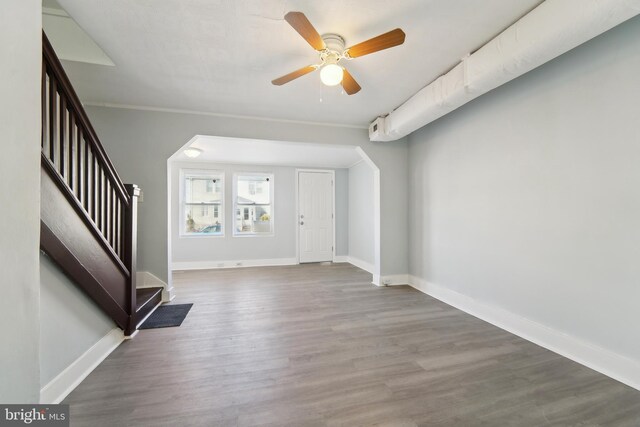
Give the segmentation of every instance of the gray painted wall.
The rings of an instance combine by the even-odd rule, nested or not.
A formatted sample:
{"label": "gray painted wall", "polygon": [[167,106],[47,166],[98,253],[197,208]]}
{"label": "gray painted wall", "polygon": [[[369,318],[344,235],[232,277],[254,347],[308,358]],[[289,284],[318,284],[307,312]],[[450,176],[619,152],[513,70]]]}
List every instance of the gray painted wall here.
{"label": "gray painted wall", "polygon": [[148,271],[167,281],[168,254],[167,249],[167,159],[196,134],[300,142],[307,142],[361,146],[381,170],[381,228],[382,256],[381,265],[383,274],[405,273],[408,267],[407,256],[407,212],[396,208],[407,204],[408,148],[403,140],[392,143],[374,143],[369,141],[367,130],[351,128],[201,115],[100,107],[88,107],[87,111],[94,126],[114,164],[124,181],[139,184],[144,191],[144,202],[140,204],[139,243],[139,269]]}
{"label": "gray painted wall", "polygon": [[373,195],[374,177],[373,170],[366,162],[362,161],[357,164],[349,168],[349,192],[348,196],[349,200],[349,256],[373,265],[375,261],[374,256],[374,199]]}
{"label": "gray painted wall", "polygon": [[639,123],[640,18],[635,18],[532,72],[476,100],[410,136],[410,274],[512,312],[630,358],[640,361],[640,285],[640,127]]}
{"label": "gray painted wall", "polygon": [[[172,214],[172,262],[199,262],[291,258],[296,258],[296,197],[295,192],[296,168],[281,166],[235,165],[189,162],[172,162],[171,198]],[[180,168],[221,171],[225,174],[225,236],[179,236],[179,210]],[[272,173],[274,177],[274,226],[275,232],[273,236],[233,237],[233,175],[239,172],[257,172]],[[346,171],[339,168],[336,172],[336,230],[345,233],[349,225],[341,222],[346,218],[348,208],[342,205],[344,198],[337,198],[347,192],[348,178]],[[336,238],[339,244],[336,248],[337,254],[346,254],[348,249],[344,244],[344,239]]]}
{"label": "gray painted wall", "polygon": [[41,304],[40,317],[40,381],[43,387],[101,339],[112,329],[116,327],[113,321],[109,318],[45,255],[40,254],[40,300]]}
{"label": "gray painted wall", "polygon": [[336,256],[347,256],[349,253],[349,173],[348,169],[335,169],[335,194],[336,204],[335,208],[336,246]]}
{"label": "gray painted wall", "polygon": [[0,303],[0,334],[2,341],[0,348],[0,403],[38,403],[40,387],[38,351],[39,329],[39,240],[40,186],[40,121],[41,37],[41,0],[10,0],[3,2],[0,17],[0,57],[2,61],[0,68],[0,136],[3,152],[0,158],[0,203],[1,208],[0,229],[0,267],[3,282]]}

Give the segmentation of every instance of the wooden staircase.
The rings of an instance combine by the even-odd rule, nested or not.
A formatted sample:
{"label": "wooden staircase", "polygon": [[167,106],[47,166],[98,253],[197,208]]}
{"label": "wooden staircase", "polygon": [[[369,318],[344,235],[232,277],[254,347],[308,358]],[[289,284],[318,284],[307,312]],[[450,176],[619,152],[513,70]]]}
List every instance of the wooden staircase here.
{"label": "wooden staircase", "polygon": [[129,336],[135,332],[141,320],[161,302],[161,288],[136,289],[137,205],[140,189],[132,184],[123,184],[98,138],[63,68],[47,38],[43,32],[42,107],[41,203],[41,247],[78,286]]}
{"label": "wooden staircase", "polygon": [[163,288],[159,287],[154,287],[150,288],[138,288],[136,294],[136,328],[138,328],[144,320],[162,301],[162,292]]}

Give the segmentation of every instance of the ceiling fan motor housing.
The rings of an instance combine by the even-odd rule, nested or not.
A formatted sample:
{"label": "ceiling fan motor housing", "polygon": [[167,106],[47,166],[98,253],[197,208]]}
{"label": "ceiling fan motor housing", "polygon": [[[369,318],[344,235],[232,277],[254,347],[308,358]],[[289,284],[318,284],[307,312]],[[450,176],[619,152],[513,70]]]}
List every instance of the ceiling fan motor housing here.
{"label": "ceiling fan motor housing", "polygon": [[337,34],[332,33],[328,33],[321,36],[326,46],[327,56],[333,56],[337,57],[337,59],[341,58],[343,53],[345,49],[345,42],[344,38]]}

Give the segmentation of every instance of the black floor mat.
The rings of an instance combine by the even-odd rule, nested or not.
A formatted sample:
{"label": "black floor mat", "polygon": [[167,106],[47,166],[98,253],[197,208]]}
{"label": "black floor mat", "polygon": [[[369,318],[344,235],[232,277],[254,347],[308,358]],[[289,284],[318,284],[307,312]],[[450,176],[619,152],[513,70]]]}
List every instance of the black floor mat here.
{"label": "black floor mat", "polygon": [[176,304],[174,305],[161,305],[149,316],[139,328],[140,329],[148,329],[180,326],[191,308],[193,304]]}

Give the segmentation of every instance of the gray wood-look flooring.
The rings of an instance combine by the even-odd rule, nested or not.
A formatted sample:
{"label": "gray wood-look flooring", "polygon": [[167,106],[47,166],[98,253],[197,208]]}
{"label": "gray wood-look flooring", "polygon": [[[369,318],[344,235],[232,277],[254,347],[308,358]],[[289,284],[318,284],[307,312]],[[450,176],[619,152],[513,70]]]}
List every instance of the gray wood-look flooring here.
{"label": "gray wood-look flooring", "polygon": [[451,307],[406,286],[378,288],[369,283],[371,275],[347,264],[310,265],[184,272],[175,275],[176,303],[195,303],[181,327],[140,331],[134,340],[122,344],[64,401],[71,406],[72,426],[362,426],[640,426],[640,392]]}

